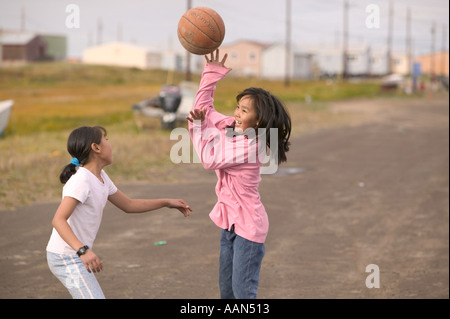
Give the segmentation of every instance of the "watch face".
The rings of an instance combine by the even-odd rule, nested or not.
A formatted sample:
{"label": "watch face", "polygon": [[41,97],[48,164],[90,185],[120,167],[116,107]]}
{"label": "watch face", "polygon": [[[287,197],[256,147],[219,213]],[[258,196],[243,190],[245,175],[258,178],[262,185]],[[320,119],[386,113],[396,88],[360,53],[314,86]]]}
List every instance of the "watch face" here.
{"label": "watch face", "polygon": [[80,247],[77,253],[79,256],[80,256],[86,253],[87,247],[85,246],[81,247]]}

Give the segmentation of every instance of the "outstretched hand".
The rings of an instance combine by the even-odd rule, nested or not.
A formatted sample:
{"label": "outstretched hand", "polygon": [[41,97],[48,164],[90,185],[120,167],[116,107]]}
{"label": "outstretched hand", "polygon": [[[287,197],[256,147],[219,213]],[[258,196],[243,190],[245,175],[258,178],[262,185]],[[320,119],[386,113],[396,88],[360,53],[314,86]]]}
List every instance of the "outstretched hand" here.
{"label": "outstretched hand", "polygon": [[208,55],[205,55],[205,60],[206,58],[207,63],[216,65],[224,67],[230,70],[231,70],[231,68],[227,68],[225,65],[228,55],[227,52],[223,57],[221,61],[220,62],[219,54],[219,50],[218,48],[215,52],[215,56],[214,57],[214,52],[212,52],[209,58]]}
{"label": "outstretched hand", "polygon": [[188,116],[185,118],[191,122],[196,121],[202,121],[205,119],[206,109],[195,109],[190,111],[191,116]]}
{"label": "outstretched hand", "polygon": [[[215,52],[211,52],[210,57],[209,55],[205,55],[206,62],[209,64],[215,65],[227,68],[228,70],[232,69],[225,66],[226,59],[227,61],[228,54],[225,54],[222,59],[221,61],[220,58],[220,53],[218,48]],[[204,108],[202,109],[195,109],[191,111],[190,112],[190,116],[187,116],[186,119],[191,122],[196,121],[203,121],[205,118],[206,113],[206,109]]]}
{"label": "outstretched hand", "polygon": [[175,208],[179,210],[185,217],[188,217],[192,211],[192,209],[184,200],[180,199],[169,199],[168,202],[168,208]]}

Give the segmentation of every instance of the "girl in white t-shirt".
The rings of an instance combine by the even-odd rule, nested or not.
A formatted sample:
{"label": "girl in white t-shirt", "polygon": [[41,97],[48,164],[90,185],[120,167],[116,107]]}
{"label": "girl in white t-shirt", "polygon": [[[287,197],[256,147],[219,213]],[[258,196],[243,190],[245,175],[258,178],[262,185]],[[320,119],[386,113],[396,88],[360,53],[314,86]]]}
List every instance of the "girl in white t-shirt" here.
{"label": "girl in white t-shirt", "polygon": [[53,230],[47,246],[47,258],[50,269],[69,291],[73,298],[104,298],[104,294],[93,273],[100,272],[103,268],[102,262],[92,249],[101,221],[103,210],[108,200],[126,213],[142,213],[165,207],[178,209],[186,218],[192,210],[187,203],[180,199],[130,199],[115,186],[103,169],[113,161],[112,148],[106,137],[106,130],[102,127],[81,127],[75,130],[70,134],[67,145],[68,152],[74,158],[63,170],[60,176],[60,181],[64,184],[62,200],[56,212],[52,222]]}

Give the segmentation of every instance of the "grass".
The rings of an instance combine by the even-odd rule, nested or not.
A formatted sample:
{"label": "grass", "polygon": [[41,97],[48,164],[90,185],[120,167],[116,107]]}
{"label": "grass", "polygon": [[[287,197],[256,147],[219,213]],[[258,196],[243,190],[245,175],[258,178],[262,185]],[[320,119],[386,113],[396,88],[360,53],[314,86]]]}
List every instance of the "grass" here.
{"label": "grass", "polygon": [[[162,85],[166,84],[167,72],[163,71],[63,63],[36,63],[20,67],[0,69],[0,100],[13,99],[15,102],[5,136],[0,139],[0,209],[24,205],[39,201],[52,201],[60,199],[61,187],[58,178],[61,168],[71,160],[66,150],[67,137],[74,128],[83,125],[102,125],[107,128],[114,155],[114,164],[106,169],[116,184],[138,181],[171,182],[178,180],[178,172],[169,159],[170,148],[177,141],[170,141],[169,132],[159,131],[159,120],[153,120],[150,130],[139,130],[135,123],[131,106],[138,101],[157,95]],[[288,105],[294,124],[294,134],[344,120],[327,111],[327,101],[364,97],[371,98],[379,95],[379,85],[375,82],[350,83],[346,82],[304,81],[293,81],[287,89],[281,81],[274,81],[228,77],[218,84],[215,96],[215,105],[220,112],[231,114],[236,104],[235,96],[246,87],[254,86],[266,88],[279,97]],[[184,74],[174,73],[174,82],[178,83],[184,79]],[[197,83],[200,78],[197,74],[193,80]],[[308,97],[313,103],[303,103]]]}
{"label": "grass", "polygon": [[[20,135],[33,134],[37,132],[60,131],[68,127],[75,127],[85,123],[96,123],[107,126],[127,120],[132,120],[131,105],[141,100],[157,95],[161,87],[167,81],[167,72],[160,70],[141,70],[133,68],[123,68],[104,66],[90,66],[81,64],[59,63],[36,63],[20,67],[0,69],[0,99],[15,99],[15,104],[7,133]],[[254,86],[266,88],[287,103],[302,101],[309,98],[315,101],[328,101],[360,97],[373,97],[379,94],[379,85],[375,82],[350,83],[346,82],[307,81],[292,81],[291,87],[285,88],[282,81],[275,81],[226,77],[219,85],[215,97],[218,110],[225,113],[231,112],[235,106],[235,96],[246,87]],[[184,74],[174,73],[174,82],[177,83],[183,80]],[[198,83],[200,77],[196,75],[193,80]]]}

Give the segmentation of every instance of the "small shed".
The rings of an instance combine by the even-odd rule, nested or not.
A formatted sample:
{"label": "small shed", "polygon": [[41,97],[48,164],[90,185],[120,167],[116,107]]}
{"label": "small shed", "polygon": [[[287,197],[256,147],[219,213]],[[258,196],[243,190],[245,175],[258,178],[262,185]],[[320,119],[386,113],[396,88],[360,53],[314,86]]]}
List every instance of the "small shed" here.
{"label": "small shed", "polygon": [[6,33],[2,32],[0,35],[0,44],[2,48],[2,62],[28,62],[41,61],[46,59],[47,44],[43,38],[35,33],[25,32],[10,32]]}

